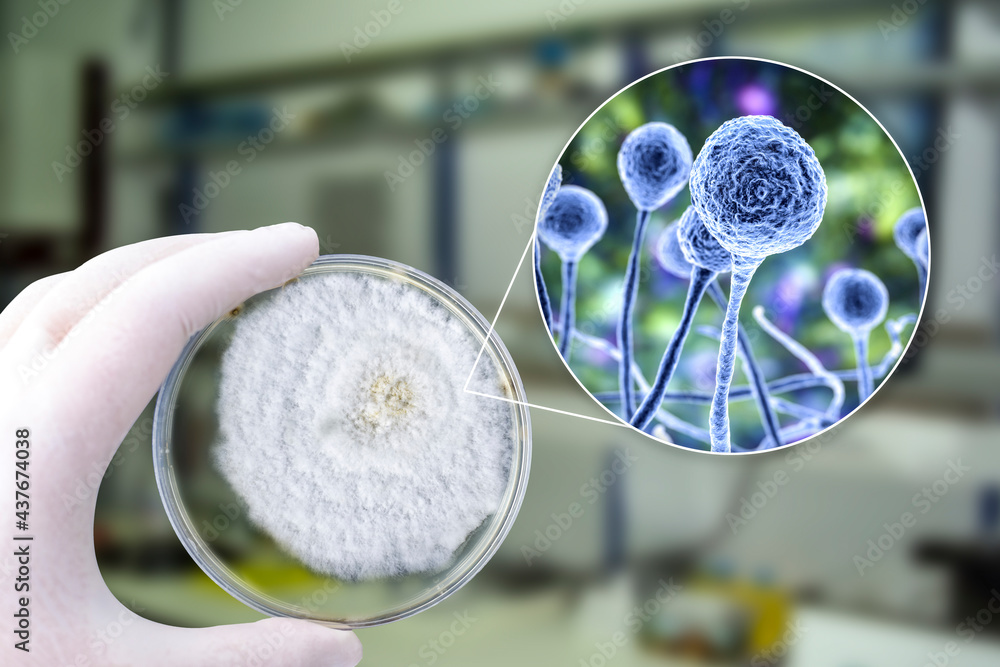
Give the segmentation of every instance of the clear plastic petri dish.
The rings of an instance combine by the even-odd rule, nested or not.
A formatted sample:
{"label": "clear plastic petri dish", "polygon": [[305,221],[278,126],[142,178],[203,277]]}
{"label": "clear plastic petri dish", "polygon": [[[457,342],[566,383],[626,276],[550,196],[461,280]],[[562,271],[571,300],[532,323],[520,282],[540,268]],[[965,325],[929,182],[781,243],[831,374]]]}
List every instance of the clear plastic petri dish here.
{"label": "clear plastic petri dish", "polygon": [[[306,619],[334,627],[355,628],[375,626],[411,616],[443,600],[467,583],[492,557],[510,529],[522,501],[528,477],[531,445],[530,422],[522,383],[510,355],[487,321],[460,295],[441,282],[411,267],[379,258],[350,255],[322,256],[297,278],[303,281],[334,272],[362,273],[422,290],[464,325],[483,349],[479,364],[492,364],[501,385],[504,405],[509,406],[511,454],[505,489],[497,509],[469,534],[444,568],[429,572],[357,581],[342,580],[310,569],[249,520],[245,504],[212,462],[212,449],[218,441],[219,425],[216,412],[222,356],[233,333],[236,312],[224,316],[192,337],[159,391],[154,417],[153,453],[156,482],[168,517],[181,542],[198,566],[226,592],[255,610],[271,616]],[[280,287],[252,297],[239,308],[255,308],[273,296]]]}

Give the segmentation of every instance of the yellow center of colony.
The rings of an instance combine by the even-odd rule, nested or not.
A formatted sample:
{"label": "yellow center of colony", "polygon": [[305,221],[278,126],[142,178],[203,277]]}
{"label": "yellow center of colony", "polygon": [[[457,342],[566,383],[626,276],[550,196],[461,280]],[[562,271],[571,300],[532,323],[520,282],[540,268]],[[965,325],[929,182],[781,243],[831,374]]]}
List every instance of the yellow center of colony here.
{"label": "yellow center of colony", "polygon": [[405,378],[395,379],[383,374],[375,378],[361,402],[361,406],[354,420],[355,426],[365,430],[377,432],[390,426],[400,418],[410,412],[413,406],[413,391]]}

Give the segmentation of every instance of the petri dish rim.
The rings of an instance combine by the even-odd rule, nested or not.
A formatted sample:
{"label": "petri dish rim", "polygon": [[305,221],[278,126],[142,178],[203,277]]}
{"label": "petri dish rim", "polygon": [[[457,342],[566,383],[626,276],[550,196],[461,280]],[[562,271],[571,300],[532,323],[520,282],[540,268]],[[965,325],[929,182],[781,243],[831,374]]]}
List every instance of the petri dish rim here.
{"label": "petri dish rim", "polygon": [[[493,556],[509,532],[522,503],[527,484],[531,454],[531,425],[523,384],[508,351],[490,324],[465,298],[449,286],[419,270],[391,260],[361,255],[323,255],[307,267],[300,276],[334,272],[362,272],[404,281],[426,292],[465,323],[484,347],[482,351],[498,369],[512,398],[499,398],[512,404],[515,436],[510,475],[503,499],[495,514],[486,520],[487,530],[467,553],[461,555],[438,584],[427,588],[414,604],[393,606],[381,613],[360,619],[348,619],[320,616],[255,589],[246,583],[223,562],[199,534],[183,503],[172,460],[173,444],[173,421],[178,396],[185,374],[195,355],[226,316],[221,317],[191,337],[160,388],[155,405],[152,439],[154,473],[158,490],[170,524],[187,552],[205,574],[230,595],[253,609],[270,616],[308,620],[332,627],[349,629],[371,627],[403,619],[425,610],[447,598],[471,580]],[[258,298],[269,290],[250,298]]]}

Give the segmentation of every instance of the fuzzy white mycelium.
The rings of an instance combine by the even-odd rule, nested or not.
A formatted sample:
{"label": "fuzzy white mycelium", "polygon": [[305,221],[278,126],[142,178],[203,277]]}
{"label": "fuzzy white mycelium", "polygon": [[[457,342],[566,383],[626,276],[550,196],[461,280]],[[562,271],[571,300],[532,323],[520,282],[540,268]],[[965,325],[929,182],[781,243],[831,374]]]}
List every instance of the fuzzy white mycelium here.
{"label": "fuzzy white mycelium", "polygon": [[[217,466],[245,504],[250,520],[310,569],[349,581],[440,570],[474,530],[499,508],[510,472],[514,442],[514,422],[510,403],[465,392],[464,387],[482,343],[465,324],[434,297],[412,285],[371,274],[343,272],[313,275],[287,285],[266,302],[237,315],[232,339],[222,358],[218,408],[220,437],[214,452]],[[493,396],[504,396],[501,375],[485,353],[469,388]]]}

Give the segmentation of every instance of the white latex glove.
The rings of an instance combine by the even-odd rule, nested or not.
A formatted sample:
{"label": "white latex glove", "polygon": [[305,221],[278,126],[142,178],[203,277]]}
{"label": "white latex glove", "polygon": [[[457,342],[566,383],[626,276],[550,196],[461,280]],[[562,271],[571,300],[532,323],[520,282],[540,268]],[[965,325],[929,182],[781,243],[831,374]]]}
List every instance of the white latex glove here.
{"label": "white latex glove", "polygon": [[[124,607],[107,589],[96,563],[93,535],[96,494],[68,509],[63,499],[98,465],[104,470],[192,334],[251,296],[295,277],[318,256],[318,241],[312,229],[289,223],[248,231],[163,238],[110,251],[69,272],[43,279],[26,288],[0,315],[0,619],[0,664],[48,667],[84,667],[92,665],[273,666],[356,665],[362,657],[361,643],[353,633],[329,629],[306,621],[270,619],[250,624],[194,629],[169,627],[141,618]],[[30,490],[29,531],[16,530],[15,485],[17,429],[28,429]],[[30,653],[15,649],[18,599],[29,597]],[[14,551],[25,544],[30,549],[30,592],[15,592],[20,565]],[[14,542],[13,535],[32,535],[32,542]]]}

